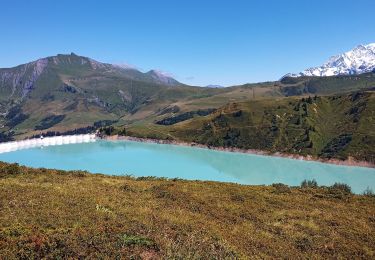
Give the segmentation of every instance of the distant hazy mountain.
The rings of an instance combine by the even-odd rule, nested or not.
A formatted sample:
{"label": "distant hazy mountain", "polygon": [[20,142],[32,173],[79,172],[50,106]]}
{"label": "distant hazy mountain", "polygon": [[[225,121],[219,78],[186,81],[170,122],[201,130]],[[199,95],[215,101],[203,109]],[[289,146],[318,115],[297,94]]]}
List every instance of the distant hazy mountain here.
{"label": "distant hazy mountain", "polygon": [[216,85],[210,84],[212,85],[208,85],[204,87],[211,88],[223,88],[225,87],[220,85]]}
{"label": "distant hazy mountain", "polygon": [[313,76],[324,76],[345,75],[349,75],[360,74],[368,72],[374,71],[375,67],[375,43],[365,45],[360,45],[353,49],[349,51],[342,54],[331,57],[328,61],[321,66],[310,68],[296,74],[290,73],[284,76],[285,77]]}
{"label": "distant hazy mountain", "polygon": [[161,71],[155,70],[150,70],[150,71],[145,74],[151,77],[150,78],[154,80],[156,82],[161,84],[172,85],[177,85],[182,84],[167,74]]}

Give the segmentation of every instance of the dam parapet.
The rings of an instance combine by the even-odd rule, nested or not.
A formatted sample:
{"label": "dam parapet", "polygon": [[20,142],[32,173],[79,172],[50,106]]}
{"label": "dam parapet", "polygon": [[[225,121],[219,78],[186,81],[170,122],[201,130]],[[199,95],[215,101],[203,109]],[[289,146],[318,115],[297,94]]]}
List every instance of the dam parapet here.
{"label": "dam parapet", "polygon": [[97,140],[97,136],[94,134],[82,134],[80,135],[73,135],[59,136],[35,138],[9,142],[0,143],[0,153],[9,152],[18,150],[31,148],[38,147],[51,146],[68,144],[93,142]]}

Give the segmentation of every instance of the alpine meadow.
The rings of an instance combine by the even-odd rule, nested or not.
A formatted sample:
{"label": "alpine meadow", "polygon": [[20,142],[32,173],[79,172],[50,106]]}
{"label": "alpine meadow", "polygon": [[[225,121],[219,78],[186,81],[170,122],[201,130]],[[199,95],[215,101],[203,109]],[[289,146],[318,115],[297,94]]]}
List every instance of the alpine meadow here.
{"label": "alpine meadow", "polygon": [[3,26],[0,52],[0,259],[375,259],[375,42],[372,22],[374,2],[363,0],[353,3],[338,1],[241,1],[162,1],[96,1],[89,4],[70,0],[56,3],[32,0],[3,3],[0,22]]}

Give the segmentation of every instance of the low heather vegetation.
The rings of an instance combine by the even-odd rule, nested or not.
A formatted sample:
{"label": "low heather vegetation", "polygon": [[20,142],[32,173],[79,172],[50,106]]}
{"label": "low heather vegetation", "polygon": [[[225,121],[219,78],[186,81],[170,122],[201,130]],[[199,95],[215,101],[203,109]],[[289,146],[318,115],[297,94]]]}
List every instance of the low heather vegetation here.
{"label": "low heather vegetation", "polygon": [[155,259],[160,258],[196,259],[274,258],[343,258],[347,259],[358,258],[372,259],[375,255],[375,196],[353,195],[348,187],[342,184],[336,184],[330,187],[321,187],[314,181],[304,181],[301,187],[290,187],[283,184],[275,184],[271,186],[250,186],[225,183],[163,179],[151,177],[135,178],[127,176],[119,177],[92,174],[82,171],[66,171],[28,168],[13,164],[0,163],[0,256],[5,259],[19,259],[105,258]]}

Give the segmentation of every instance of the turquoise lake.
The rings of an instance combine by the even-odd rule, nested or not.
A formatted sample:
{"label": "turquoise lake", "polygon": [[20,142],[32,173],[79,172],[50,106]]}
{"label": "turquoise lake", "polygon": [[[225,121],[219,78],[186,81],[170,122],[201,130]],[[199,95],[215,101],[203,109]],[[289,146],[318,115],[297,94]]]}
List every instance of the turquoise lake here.
{"label": "turquoise lake", "polygon": [[172,145],[134,142],[130,141],[108,141],[101,140],[90,143],[71,144],[25,149],[0,154],[0,161],[16,162],[22,165],[37,167],[51,168],[67,170],[86,170],[93,173],[101,173],[115,175],[154,176],[172,178],[180,178],[192,180],[209,180],[258,185],[263,184],[282,183],[295,186],[300,184],[304,179],[315,179],[319,185],[330,185],[336,182],[349,184],[354,192],[361,193],[368,187],[375,191],[375,170],[371,168],[340,166],[315,162],[297,160],[275,157],[217,151],[213,150],[191,147],[187,147]]}

